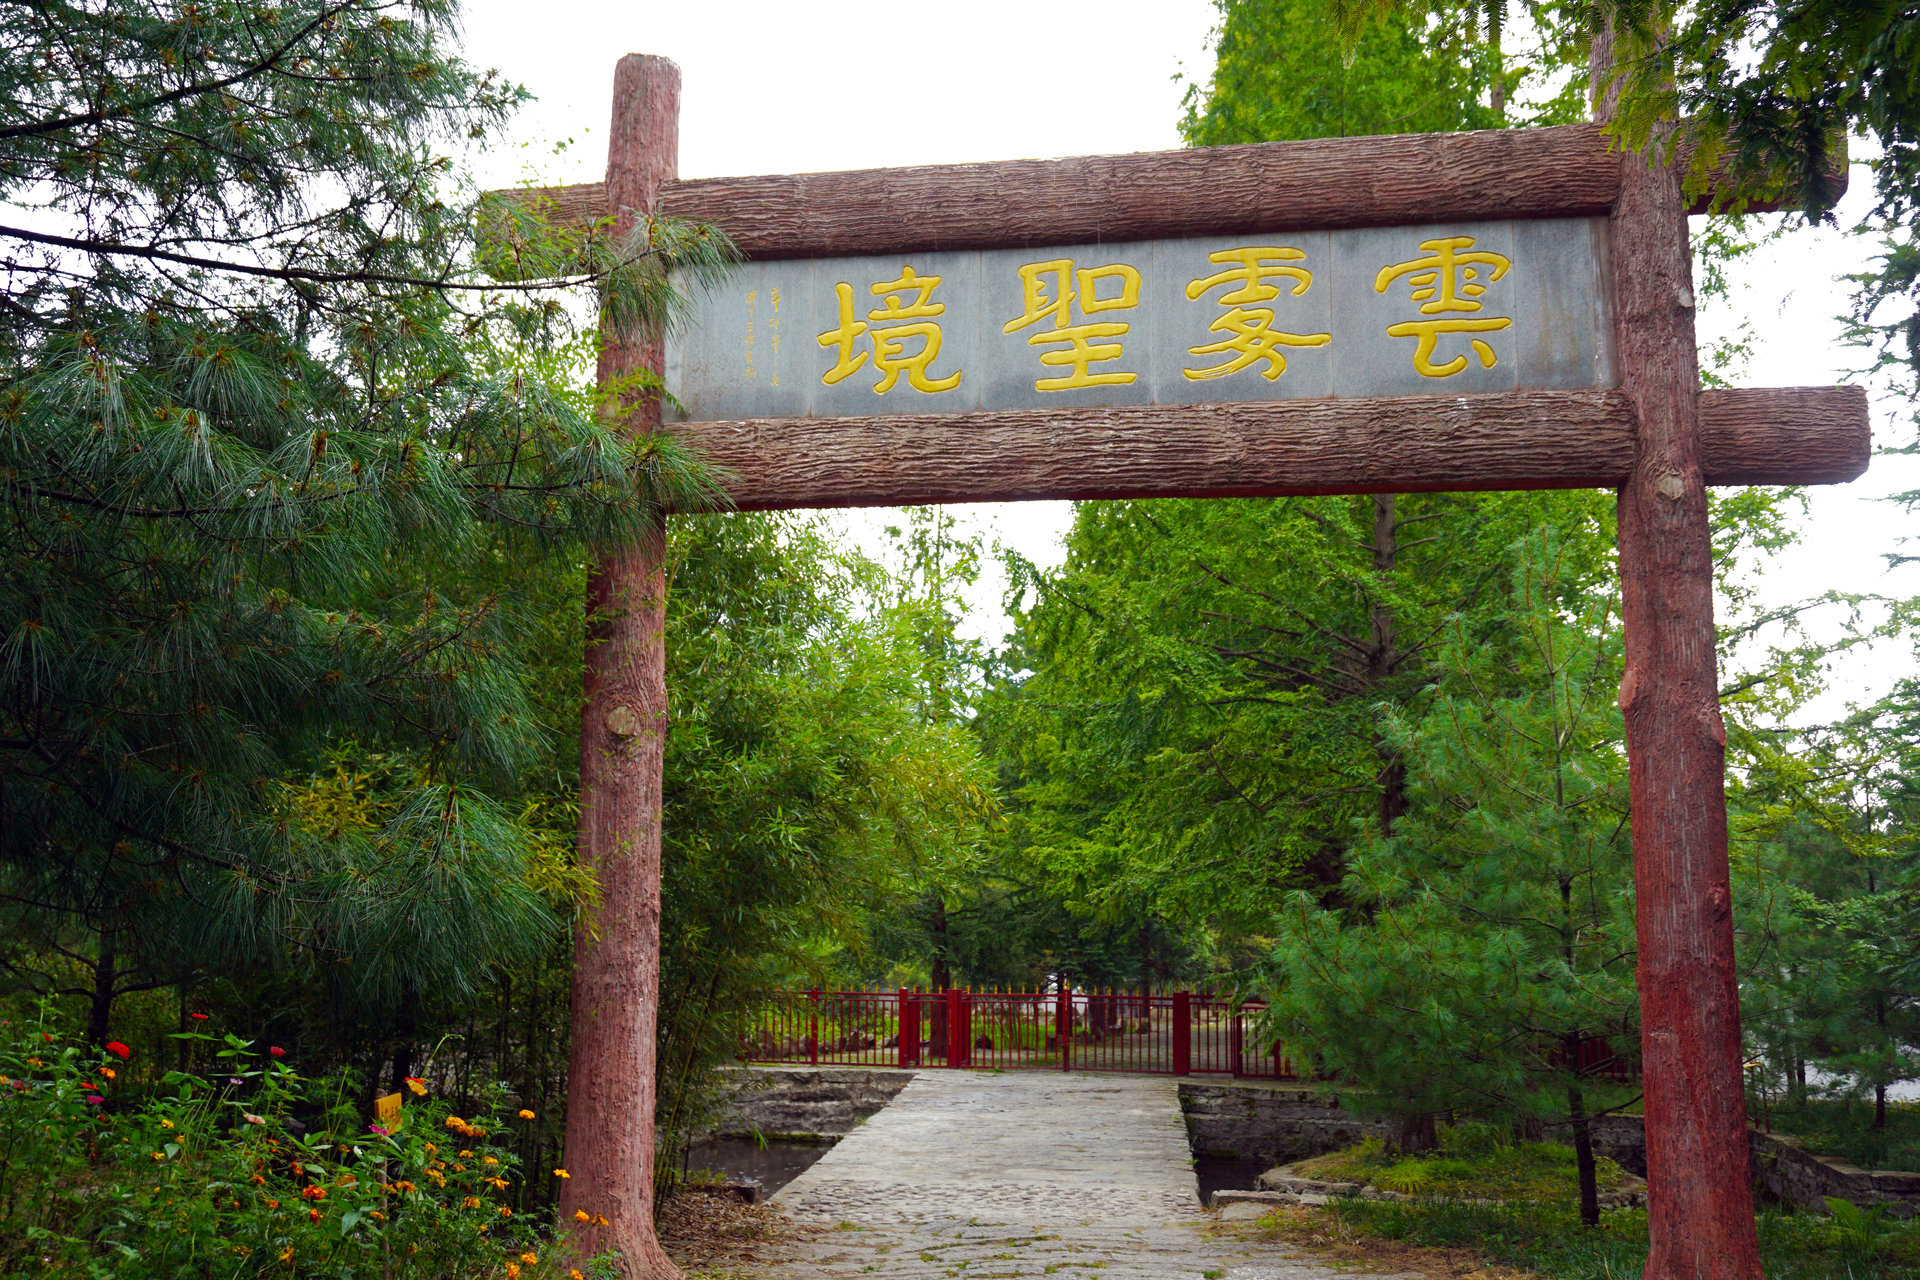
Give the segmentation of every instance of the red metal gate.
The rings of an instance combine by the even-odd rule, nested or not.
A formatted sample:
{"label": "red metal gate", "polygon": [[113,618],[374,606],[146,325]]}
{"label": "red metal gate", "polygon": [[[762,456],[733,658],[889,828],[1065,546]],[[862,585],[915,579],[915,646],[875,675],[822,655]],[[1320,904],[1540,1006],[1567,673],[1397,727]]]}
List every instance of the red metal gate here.
{"label": "red metal gate", "polygon": [[1204,994],[1061,991],[1049,992],[900,991],[896,992],[780,992],[769,995],[757,1027],[742,1044],[741,1061],[814,1065],[1071,1070],[1296,1079],[1295,1065],[1279,1044],[1264,1040],[1257,1030],[1265,1004]]}

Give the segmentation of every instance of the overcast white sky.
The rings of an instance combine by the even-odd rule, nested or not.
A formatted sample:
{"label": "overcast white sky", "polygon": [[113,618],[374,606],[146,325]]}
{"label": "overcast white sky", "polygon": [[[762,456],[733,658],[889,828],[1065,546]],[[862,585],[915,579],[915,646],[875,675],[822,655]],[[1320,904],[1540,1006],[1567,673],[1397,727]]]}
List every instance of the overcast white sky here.
{"label": "overcast white sky", "polygon": [[[680,165],[684,177],[857,168],[1163,149],[1179,146],[1180,72],[1203,81],[1212,65],[1206,39],[1217,14],[1208,0],[1122,0],[1100,6],[1098,22],[1066,22],[1066,13],[1015,0],[847,6],[728,0],[705,4],[597,3],[592,0],[469,0],[464,26],[469,60],[500,70],[538,95],[512,131],[516,144],[484,158],[480,178],[489,185],[509,185],[529,170],[545,181],[588,181],[602,176],[613,64],[627,51],[672,57],[683,70]],[[1847,290],[1835,278],[1857,267],[1871,248],[1832,231],[1801,231],[1740,270],[1735,308],[1702,313],[1702,340],[1746,316],[1760,337],[1755,358],[1739,380],[1748,386],[1841,382],[1859,356],[1836,341]],[[1886,573],[1883,558],[1917,522],[1876,498],[1920,486],[1920,463],[1880,458],[1861,482],[1814,491],[1803,543],[1766,569],[1765,593],[1781,602],[1829,590],[1920,592],[1920,572]],[[1041,563],[1052,561],[1071,512],[1063,502],[961,508],[968,519]],[[1821,711],[1832,713],[1841,696],[1871,696],[1913,665],[1901,649],[1848,663]],[[1876,409],[1876,441],[1904,443],[1908,429],[1885,402]],[[996,585],[984,584],[980,632],[997,640]],[[1857,174],[1848,205],[1859,208],[1865,176]],[[876,522],[853,520],[849,527],[870,533]]]}

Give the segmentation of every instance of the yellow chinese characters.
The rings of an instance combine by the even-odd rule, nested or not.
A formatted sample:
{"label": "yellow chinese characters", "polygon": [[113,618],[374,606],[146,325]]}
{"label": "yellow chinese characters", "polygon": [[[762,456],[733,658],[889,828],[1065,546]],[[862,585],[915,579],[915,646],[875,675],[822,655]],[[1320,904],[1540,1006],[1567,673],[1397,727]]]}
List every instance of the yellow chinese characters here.
{"label": "yellow chinese characters", "polygon": [[[1419,245],[1427,257],[1383,267],[1376,276],[1375,291],[1384,294],[1393,281],[1405,275],[1423,315],[1481,312],[1487,285],[1480,282],[1480,268],[1488,268],[1487,283],[1500,280],[1508,271],[1512,262],[1501,254],[1471,248],[1477,242],[1467,235],[1426,240]],[[1484,333],[1509,329],[1513,323],[1510,317],[1452,318],[1399,322],[1386,327],[1387,336],[1417,338],[1413,360],[1416,371],[1427,378],[1451,377],[1467,368],[1469,362],[1463,354],[1437,366],[1432,361],[1440,335]],[[1483,368],[1493,368],[1497,359],[1491,345],[1477,337],[1469,341]]]}
{"label": "yellow chinese characters", "polygon": [[[1120,343],[1094,340],[1118,338],[1129,332],[1129,323],[1117,321],[1088,321],[1072,324],[1076,302],[1081,316],[1130,309],[1137,306],[1142,276],[1136,268],[1122,264],[1076,269],[1072,259],[1059,259],[1020,266],[1023,306],[1022,314],[1002,326],[1009,335],[1051,316],[1052,324],[1027,336],[1030,347],[1059,346],[1039,353],[1042,366],[1067,370],[1060,374],[1035,380],[1035,390],[1048,391],[1134,383],[1137,374],[1118,370],[1091,371],[1090,365],[1119,359],[1124,352]],[[1105,298],[1098,291],[1103,281],[1118,281],[1118,292]]]}
{"label": "yellow chinese characters", "polygon": [[1190,282],[1185,295],[1195,301],[1217,286],[1234,286],[1217,300],[1229,309],[1210,324],[1209,331],[1227,335],[1219,341],[1188,348],[1193,356],[1226,355],[1225,361],[1207,368],[1182,370],[1187,379],[1199,380],[1225,377],[1265,361],[1260,374],[1269,380],[1277,379],[1287,368],[1283,347],[1321,347],[1331,342],[1331,333],[1295,334],[1272,328],[1277,315],[1271,306],[1245,306],[1249,303],[1271,303],[1282,295],[1282,286],[1269,281],[1288,281],[1291,296],[1301,296],[1313,283],[1308,270],[1287,264],[1304,260],[1305,252],[1293,247],[1271,246],[1222,250],[1208,255],[1208,261],[1225,269]]}
{"label": "yellow chinese characters", "polygon": [[866,321],[856,320],[852,286],[847,282],[836,283],[839,326],[817,336],[819,346],[836,351],[835,365],[822,376],[823,385],[836,385],[865,366],[870,353],[855,348],[864,335],[871,341],[873,367],[881,376],[872,389],[881,395],[894,388],[903,373],[912,389],[929,393],[951,390],[961,382],[960,370],[943,377],[933,377],[928,369],[940,354],[943,333],[937,318],[945,313],[945,305],[930,299],[944,277],[918,274],[907,264],[897,279],[870,285],[871,294],[883,300],[883,305],[866,312]]}

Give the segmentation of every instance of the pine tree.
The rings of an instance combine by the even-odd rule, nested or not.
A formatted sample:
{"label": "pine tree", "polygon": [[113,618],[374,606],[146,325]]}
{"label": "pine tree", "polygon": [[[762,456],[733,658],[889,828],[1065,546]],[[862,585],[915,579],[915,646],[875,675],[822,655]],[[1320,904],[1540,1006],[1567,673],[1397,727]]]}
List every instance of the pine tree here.
{"label": "pine tree", "polygon": [[[499,128],[523,93],[451,56],[452,4],[356,0],[183,4],[98,3],[0,8],[0,187],[8,275],[0,303],[0,546],[0,860],[12,898],[109,926],[131,914],[160,915],[183,963],[236,965],[298,954],[361,966],[366,991],[388,997],[410,982],[464,983],[518,931],[543,924],[520,875],[525,831],[483,789],[525,764],[541,740],[502,598],[411,571],[426,554],[443,566],[503,545],[528,563],[587,541],[612,544],[651,521],[663,500],[699,495],[698,468],[664,441],[624,446],[576,386],[593,337],[574,330],[558,286],[598,288],[611,315],[663,319],[677,300],[669,267],[711,272],[728,256],[721,237],[658,223],[629,239],[549,232],[528,208],[480,210],[459,182],[455,157]],[[346,734],[408,753],[372,824],[318,822],[283,785],[324,773],[330,749]]]}
{"label": "pine tree", "polygon": [[1563,543],[1544,532],[1518,548],[1507,616],[1486,630],[1455,622],[1436,661],[1437,680],[1422,705],[1389,713],[1388,732],[1406,760],[1410,804],[1390,835],[1369,837],[1354,847],[1342,886],[1347,906],[1329,909],[1301,893],[1281,913],[1270,980],[1272,1029],[1334,1080],[1367,1091],[1362,1100],[1418,1122],[1447,1111],[1508,1121],[1547,1120],[1567,1130],[1578,1158],[1583,1220],[1599,1220],[1590,1119],[1614,1098],[1594,1081],[1610,1054],[1635,1042],[1634,933],[1622,731],[1612,693],[1619,677],[1618,629],[1608,596],[1590,591],[1571,573]]}

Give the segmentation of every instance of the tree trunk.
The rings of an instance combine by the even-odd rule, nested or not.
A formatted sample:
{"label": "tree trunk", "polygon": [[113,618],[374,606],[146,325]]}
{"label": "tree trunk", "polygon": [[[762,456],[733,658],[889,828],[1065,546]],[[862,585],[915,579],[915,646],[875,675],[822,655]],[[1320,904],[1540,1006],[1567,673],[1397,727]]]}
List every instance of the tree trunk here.
{"label": "tree trunk", "polygon": [[[1619,367],[1638,419],[1634,469],[1618,496],[1618,521],[1626,663],[1619,696],[1628,744],[1649,1191],[1648,1280],[1757,1280],[1761,1276],[1751,1194],[1730,896],[1724,785],[1724,728],[1718,707],[1711,550],[1697,430],[1698,377],[1688,230],[1678,176],[1670,165],[1627,154],[1621,158],[1621,191],[1610,221]],[[1613,100],[1600,88],[1613,59],[1613,38],[1603,31],[1593,45],[1597,117],[1611,116]]]}
{"label": "tree trunk", "polygon": [[1503,33],[1504,17],[1504,0],[1491,0],[1487,7],[1486,18],[1488,47],[1492,57],[1492,75],[1489,105],[1503,128],[1506,120],[1506,87],[1504,81]]}
{"label": "tree trunk", "polygon": [[1580,1215],[1584,1225],[1591,1227],[1599,1226],[1599,1214],[1596,1165],[1592,1142],[1590,1118],[1585,1111],[1583,1091],[1576,1085],[1569,1085],[1567,1099],[1578,1178]]}
{"label": "tree trunk", "polygon": [[[1405,764],[1383,736],[1376,739],[1376,753],[1380,761],[1378,812],[1381,836],[1391,836],[1394,822],[1407,811]],[[1366,678],[1370,689],[1377,690],[1394,674],[1399,659],[1395,620],[1389,607],[1377,600],[1370,611],[1371,634]],[[1377,494],[1373,496],[1374,516],[1372,551],[1374,570],[1383,576],[1392,572],[1397,564],[1397,500],[1394,494]]]}
{"label": "tree trunk", "polygon": [[[662,770],[666,740],[664,523],[657,520],[635,546],[605,557],[590,579],[581,754],[579,860],[597,879],[601,896],[596,919],[576,925],[566,1157],[559,1212],[563,1222],[584,1211],[593,1222],[576,1230],[572,1246],[582,1258],[617,1249],[628,1277],[677,1277],[679,1273],[656,1240],[653,1223],[655,1036],[658,1000]],[[619,234],[650,214],[660,185],[677,171],[678,67],[664,59],[629,54],[616,69],[606,191]],[[614,333],[604,332],[598,379],[603,387],[642,370],[662,371],[663,335]],[[654,433],[661,426],[658,392],[644,392],[622,409],[634,434]]]}
{"label": "tree trunk", "polygon": [[406,1097],[406,1080],[413,1074],[413,1049],[417,1026],[417,993],[409,983],[403,990],[399,1001],[397,1036],[393,1057],[391,1091]]}
{"label": "tree trunk", "polygon": [[1140,966],[1138,1013],[1141,1020],[1143,1031],[1150,1031],[1152,1022],[1152,920],[1149,916],[1144,918],[1139,938]]}
{"label": "tree trunk", "polygon": [[[944,993],[951,988],[951,974],[948,962],[948,943],[949,927],[943,897],[935,897],[929,930],[934,942],[929,974],[931,990]],[[928,1028],[930,1054],[946,1057],[947,1041],[947,1001],[941,999],[930,1002]]]}
{"label": "tree trunk", "polygon": [[93,980],[86,1035],[87,1043],[96,1049],[105,1044],[109,1037],[111,1008],[115,995],[115,983],[117,975],[117,934],[110,928],[102,928],[99,933],[99,954],[93,969]]}
{"label": "tree trunk", "polygon": [[1412,1154],[1432,1150],[1438,1145],[1435,1115],[1430,1112],[1400,1118],[1393,1149],[1401,1153]]}

